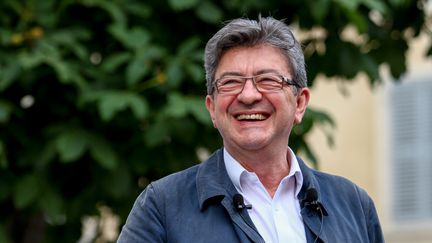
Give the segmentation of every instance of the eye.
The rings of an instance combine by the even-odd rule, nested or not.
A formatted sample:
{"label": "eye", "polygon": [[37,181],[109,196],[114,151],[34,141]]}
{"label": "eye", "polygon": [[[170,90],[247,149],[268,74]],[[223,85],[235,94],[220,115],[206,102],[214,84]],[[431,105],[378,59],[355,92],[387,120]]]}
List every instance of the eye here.
{"label": "eye", "polygon": [[282,82],[281,78],[277,77],[279,76],[271,75],[261,75],[257,77],[256,80],[257,85],[261,86],[262,87],[267,87],[269,88],[276,87],[276,88],[281,86]]}
{"label": "eye", "polygon": [[218,81],[219,88],[220,87],[232,87],[240,85],[242,85],[243,81],[241,78],[235,77],[225,77]]}

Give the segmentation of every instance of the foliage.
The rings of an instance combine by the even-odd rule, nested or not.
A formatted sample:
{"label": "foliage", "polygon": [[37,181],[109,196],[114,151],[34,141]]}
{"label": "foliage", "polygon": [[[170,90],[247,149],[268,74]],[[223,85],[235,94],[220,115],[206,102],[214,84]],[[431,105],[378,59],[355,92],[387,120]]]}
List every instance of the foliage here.
{"label": "foliage", "polygon": [[[322,36],[310,36],[303,40],[307,60],[310,85],[314,83],[318,74],[342,77],[350,80],[361,72],[366,73],[372,85],[380,82],[378,68],[384,64],[389,66],[393,76],[397,78],[405,72],[405,55],[408,40],[418,35],[425,23],[421,1],[405,0],[295,0],[288,1],[198,0],[139,1],[131,0],[44,0],[3,0],[0,4],[0,242],[76,242],[80,235],[82,215],[98,215],[98,205],[108,205],[124,221],[136,196],[149,181],[197,163],[199,150],[213,151],[222,144],[218,134],[213,128],[204,105],[205,85],[202,64],[203,49],[206,41],[221,25],[222,21],[241,16],[256,17],[259,13],[285,19],[305,30],[320,27],[326,31]],[[310,107],[302,124],[295,128],[291,144],[295,150],[303,150],[315,161],[313,154],[305,142],[305,137],[314,126],[333,125],[330,115]],[[363,37],[361,43],[343,39],[341,33],[350,25]]]}

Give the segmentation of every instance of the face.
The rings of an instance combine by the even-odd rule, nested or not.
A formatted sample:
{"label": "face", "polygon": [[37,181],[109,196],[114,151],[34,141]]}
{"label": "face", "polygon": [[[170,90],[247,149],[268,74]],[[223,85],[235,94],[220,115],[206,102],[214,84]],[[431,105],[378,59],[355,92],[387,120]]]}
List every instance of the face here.
{"label": "face", "polygon": [[[280,91],[269,93],[260,93],[255,87],[251,79],[248,79],[241,93],[234,95],[220,94],[216,91],[206,97],[206,105],[214,125],[219,131],[223,139],[225,148],[232,153],[239,151],[259,150],[286,147],[291,130],[293,125],[301,121],[309,99],[309,92],[308,88],[302,88],[295,96],[293,87],[286,85]],[[268,72],[277,73],[292,79],[292,73],[286,59],[276,48],[266,45],[260,45],[252,47],[238,47],[228,50],[222,57],[215,73],[215,80],[227,74],[250,76]]]}

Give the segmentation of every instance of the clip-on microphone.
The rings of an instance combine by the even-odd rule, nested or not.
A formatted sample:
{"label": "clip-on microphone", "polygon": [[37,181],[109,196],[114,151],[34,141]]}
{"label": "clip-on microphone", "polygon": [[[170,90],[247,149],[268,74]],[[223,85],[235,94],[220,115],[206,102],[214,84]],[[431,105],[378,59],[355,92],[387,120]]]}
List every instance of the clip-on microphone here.
{"label": "clip-on microphone", "polygon": [[244,204],[244,200],[242,195],[237,193],[233,197],[233,202],[235,209],[239,212],[245,208],[248,209],[252,209],[252,205],[246,205]]}

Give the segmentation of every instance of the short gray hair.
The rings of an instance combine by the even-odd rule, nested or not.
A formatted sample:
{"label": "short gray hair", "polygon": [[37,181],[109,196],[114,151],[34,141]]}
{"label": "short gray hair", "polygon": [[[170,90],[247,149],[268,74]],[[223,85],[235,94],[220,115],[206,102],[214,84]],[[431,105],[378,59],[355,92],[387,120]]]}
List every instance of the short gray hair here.
{"label": "short gray hair", "polygon": [[286,58],[293,73],[293,81],[301,87],[307,87],[307,82],[306,71],[305,67],[304,56],[301,46],[294,36],[289,27],[281,20],[277,20],[272,17],[263,17],[259,16],[257,21],[243,18],[234,19],[226,23],[224,27],[219,30],[206,44],[204,58],[204,65],[206,76],[207,94],[213,94],[215,87],[214,83],[215,73],[221,57],[226,51],[232,48],[242,46],[253,46],[261,44],[268,44],[279,49]]}

